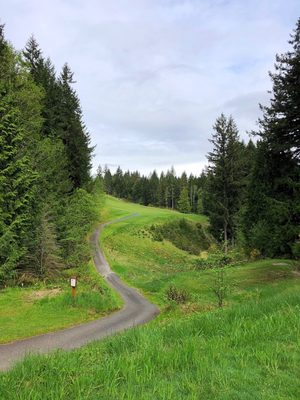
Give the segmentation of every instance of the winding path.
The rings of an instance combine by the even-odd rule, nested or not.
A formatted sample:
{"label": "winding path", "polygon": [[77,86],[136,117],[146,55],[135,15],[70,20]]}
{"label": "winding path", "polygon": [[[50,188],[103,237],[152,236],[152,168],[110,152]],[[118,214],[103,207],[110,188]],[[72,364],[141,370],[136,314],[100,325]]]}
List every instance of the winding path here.
{"label": "winding path", "polygon": [[93,259],[98,272],[102,275],[109,285],[120,294],[124,301],[124,307],[119,311],[95,321],[54,332],[32,337],[27,339],[17,341],[7,344],[0,345],[0,370],[7,370],[17,361],[21,359],[28,353],[46,353],[56,349],[71,350],[82,346],[89,342],[105,337],[124,330],[147,322],[154,318],[159,312],[158,308],[148,301],[134,289],[127,286],[110,268],[103,254],[98,245],[99,237],[101,231],[106,225],[124,220],[137,215],[136,213],[131,215],[102,225],[97,229],[93,233],[90,240],[94,251]]}

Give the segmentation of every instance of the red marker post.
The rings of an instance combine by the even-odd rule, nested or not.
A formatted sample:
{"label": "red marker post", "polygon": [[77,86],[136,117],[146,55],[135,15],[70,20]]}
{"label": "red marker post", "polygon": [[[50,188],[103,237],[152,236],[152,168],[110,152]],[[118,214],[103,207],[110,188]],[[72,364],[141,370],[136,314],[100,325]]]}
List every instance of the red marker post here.
{"label": "red marker post", "polygon": [[71,277],[70,280],[70,284],[72,288],[72,297],[75,298],[76,294],[77,278],[78,277]]}

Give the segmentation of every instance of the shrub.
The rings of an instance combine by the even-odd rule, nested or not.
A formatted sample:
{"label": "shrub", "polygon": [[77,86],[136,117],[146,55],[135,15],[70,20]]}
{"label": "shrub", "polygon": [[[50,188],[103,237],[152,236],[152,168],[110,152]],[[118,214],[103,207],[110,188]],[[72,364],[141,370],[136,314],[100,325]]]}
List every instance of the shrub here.
{"label": "shrub", "polygon": [[253,260],[257,260],[261,255],[260,251],[257,249],[252,249],[250,252],[250,259]]}
{"label": "shrub", "polygon": [[223,307],[224,304],[224,300],[228,292],[229,288],[229,282],[224,267],[220,267],[222,268],[216,268],[214,272],[214,279],[212,287],[212,290],[215,295],[217,299],[217,301],[218,307]]}
{"label": "shrub", "polygon": [[229,254],[225,254],[221,252],[210,253],[209,255],[206,259],[202,259],[200,258],[195,260],[195,264],[194,264],[196,269],[203,269],[218,268],[223,267],[227,265],[229,265],[233,263],[233,259],[231,255]]}
{"label": "shrub", "polygon": [[173,301],[179,304],[187,302],[189,297],[187,291],[183,289],[178,289],[176,286],[172,285],[167,289],[166,294],[166,296],[169,301]]}
{"label": "shrub", "polygon": [[150,228],[150,233],[153,240],[158,241],[168,240],[175,246],[180,249],[188,252],[191,254],[198,255],[202,250],[206,250],[210,247],[212,239],[206,232],[202,224],[193,222],[183,218],[179,220],[172,220],[160,225],[152,225]]}
{"label": "shrub", "polygon": [[291,246],[293,257],[297,259],[300,259],[300,233],[298,239],[298,240],[295,241]]}

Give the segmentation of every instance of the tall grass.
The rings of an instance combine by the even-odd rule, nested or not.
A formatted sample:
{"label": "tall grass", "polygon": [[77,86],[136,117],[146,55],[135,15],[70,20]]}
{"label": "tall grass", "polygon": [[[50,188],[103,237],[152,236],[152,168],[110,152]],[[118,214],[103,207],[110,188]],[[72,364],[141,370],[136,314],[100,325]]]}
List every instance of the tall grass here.
{"label": "tall grass", "polygon": [[45,357],[30,357],[8,374],[0,376],[0,399],[70,399],[212,399],[222,400],[243,399],[256,400],[299,399],[300,391],[298,379],[300,371],[299,337],[300,325],[299,311],[300,295],[296,284],[288,286],[284,285],[269,297],[264,296],[263,301],[252,300],[246,303],[227,309],[217,310],[211,313],[191,315],[179,320],[166,321],[159,325],[154,323],[88,346],[71,353],[58,353]]}

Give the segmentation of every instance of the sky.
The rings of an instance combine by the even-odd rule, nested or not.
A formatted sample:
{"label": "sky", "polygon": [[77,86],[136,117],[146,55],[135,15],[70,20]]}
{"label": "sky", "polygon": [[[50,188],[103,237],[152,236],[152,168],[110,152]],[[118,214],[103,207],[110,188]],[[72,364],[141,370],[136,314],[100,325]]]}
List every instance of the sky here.
{"label": "sky", "polygon": [[76,81],[75,88],[80,98],[85,122],[95,148],[93,160],[93,172],[100,165],[108,165],[113,171],[119,164],[123,170],[138,170],[145,174],[155,169],[159,172],[174,166],[177,173],[187,172],[198,175],[207,163],[206,156],[212,145],[209,141],[216,118],[222,113],[233,116],[238,126],[241,138],[247,141],[249,137],[247,132],[257,129],[257,120],[260,115],[259,103],[267,105],[270,97],[269,91],[272,87],[268,72],[274,70],[275,55],[289,50],[288,40],[300,15],[300,0],[50,0],[0,0],[0,22],[5,24],[6,38],[18,49],[24,48],[27,40],[33,33],[46,57],[50,57],[58,74],[66,61],[70,65]]}

